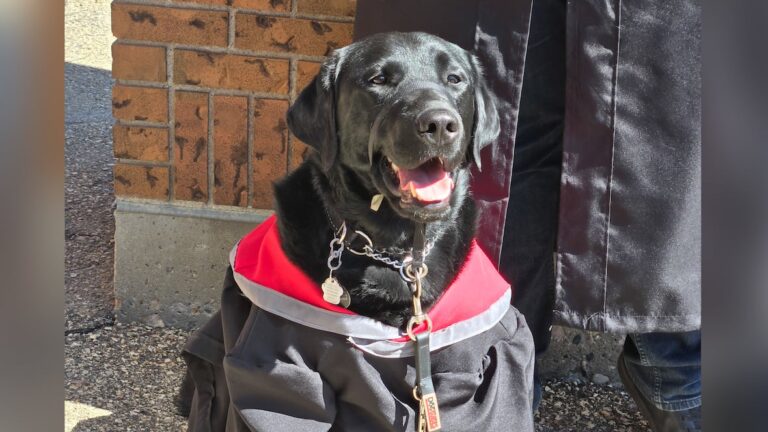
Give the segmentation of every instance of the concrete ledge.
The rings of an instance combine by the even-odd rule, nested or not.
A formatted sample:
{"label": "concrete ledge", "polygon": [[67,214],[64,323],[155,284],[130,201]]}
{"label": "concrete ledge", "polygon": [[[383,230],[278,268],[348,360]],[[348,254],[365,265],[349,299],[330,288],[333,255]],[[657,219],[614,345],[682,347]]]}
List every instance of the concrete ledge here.
{"label": "concrete ledge", "polygon": [[115,213],[115,273],[116,313],[118,320],[126,322],[140,321],[153,326],[168,326],[191,329],[205,322],[218,308],[222,285],[228,263],[228,254],[237,241],[271,213],[256,210],[246,211],[232,211],[119,200]]}
{"label": "concrete ledge", "polygon": [[272,214],[272,210],[262,210],[229,206],[213,205],[191,202],[166,203],[157,201],[133,198],[117,198],[116,203],[116,211],[123,213],[136,213],[188,217],[240,222],[260,223]]}
{"label": "concrete ledge", "polygon": [[615,334],[591,332],[555,326],[552,330],[552,336],[550,345],[546,353],[539,358],[539,373],[543,379],[559,377],[565,377],[569,380],[583,382],[590,381],[600,384],[612,383],[621,384],[616,368],[616,360],[623,346],[624,336]]}

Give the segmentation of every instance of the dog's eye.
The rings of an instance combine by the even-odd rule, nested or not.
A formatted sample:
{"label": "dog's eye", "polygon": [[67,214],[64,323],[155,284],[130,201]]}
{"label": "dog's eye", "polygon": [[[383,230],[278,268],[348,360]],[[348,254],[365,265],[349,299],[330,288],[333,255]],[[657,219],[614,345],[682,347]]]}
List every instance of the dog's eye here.
{"label": "dog's eye", "polygon": [[457,84],[461,82],[462,81],[460,77],[458,75],[454,74],[450,74],[449,76],[448,74],[447,81],[451,84]]}
{"label": "dog's eye", "polygon": [[378,74],[369,80],[370,83],[377,85],[382,85],[387,83],[387,77],[383,74]]}

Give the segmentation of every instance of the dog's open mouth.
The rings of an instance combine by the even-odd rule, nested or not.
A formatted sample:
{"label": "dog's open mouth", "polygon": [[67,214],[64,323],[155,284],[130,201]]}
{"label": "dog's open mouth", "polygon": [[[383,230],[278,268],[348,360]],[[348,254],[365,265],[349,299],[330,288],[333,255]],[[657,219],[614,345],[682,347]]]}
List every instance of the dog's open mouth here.
{"label": "dog's open mouth", "polygon": [[443,161],[437,157],[430,159],[416,167],[411,169],[400,167],[385,156],[384,161],[386,168],[386,179],[389,187],[396,190],[402,202],[406,204],[417,203],[422,205],[437,204],[448,201],[455,186],[451,173],[445,169]]}

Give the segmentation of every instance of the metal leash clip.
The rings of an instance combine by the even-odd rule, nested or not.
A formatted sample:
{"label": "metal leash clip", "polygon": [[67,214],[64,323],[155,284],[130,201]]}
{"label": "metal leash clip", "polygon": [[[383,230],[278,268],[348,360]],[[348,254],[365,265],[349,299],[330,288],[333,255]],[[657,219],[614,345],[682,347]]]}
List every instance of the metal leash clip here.
{"label": "metal leash clip", "polygon": [[416,341],[414,331],[417,326],[426,321],[427,325],[427,332],[431,332],[432,328],[432,322],[428,315],[424,313],[421,305],[422,285],[422,280],[428,273],[428,267],[423,263],[420,264],[417,271],[414,271],[412,260],[409,260],[409,263],[404,267],[406,276],[412,291],[413,314],[407,325],[407,332],[409,337],[412,341]]}

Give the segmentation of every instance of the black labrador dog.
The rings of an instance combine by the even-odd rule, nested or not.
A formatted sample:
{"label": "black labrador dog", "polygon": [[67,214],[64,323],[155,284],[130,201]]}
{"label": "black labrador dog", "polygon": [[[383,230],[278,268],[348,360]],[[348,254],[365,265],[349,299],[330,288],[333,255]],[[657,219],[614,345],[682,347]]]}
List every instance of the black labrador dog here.
{"label": "black labrador dog", "polygon": [[[315,150],[298,168],[275,185],[276,220],[270,219],[244,238],[232,253],[219,313],[190,338],[184,352],[188,370],[178,404],[189,416],[189,431],[303,430],[374,430],[413,431],[424,418],[434,431],[443,419],[444,430],[533,430],[531,400],[534,353],[531,335],[521,314],[510,306],[511,288],[473,245],[477,213],[469,192],[470,164],[480,162],[479,152],[499,134],[499,116],[475,58],[462,48],[425,33],[385,33],[368,38],[332,52],[316,78],[300,95],[288,112],[289,129]],[[350,248],[376,250],[376,257],[345,252],[334,276],[345,289],[348,310],[329,309],[325,297],[313,306],[274,290],[276,283],[244,275],[247,269],[263,268],[256,264],[267,244],[284,255],[265,266],[268,278],[300,269],[300,278],[293,272],[285,286],[301,286],[301,296],[314,295],[329,275],[329,242],[338,236],[341,225],[364,234],[349,237]],[[423,282],[421,304],[433,316],[453,317],[448,324],[408,338],[403,330],[417,304],[402,274],[390,264],[412,253],[417,227],[425,226],[423,248],[429,273]]]}
{"label": "black labrador dog", "polygon": [[[469,163],[480,163],[479,152],[499,135],[499,120],[494,101],[483,80],[477,60],[460,47],[425,33],[386,33],[376,35],[334,52],[323,65],[318,76],[300,95],[288,113],[288,127],[299,139],[316,150],[300,167],[275,186],[275,197],[281,238],[286,255],[319,284],[327,277],[328,242],[334,231],[332,220],[344,220],[368,235],[376,249],[394,251],[411,249],[415,223],[427,223],[426,237],[433,246],[425,261],[431,274],[424,284],[422,302],[428,309],[461,268],[475,232],[476,209],[469,193]],[[366,256],[352,256],[346,259],[336,275],[342,286],[348,287],[353,311],[393,326],[401,326],[407,321],[411,307],[410,291],[397,271]],[[379,193],[385,197],[379,211],[371,211],[371,199]]]}

